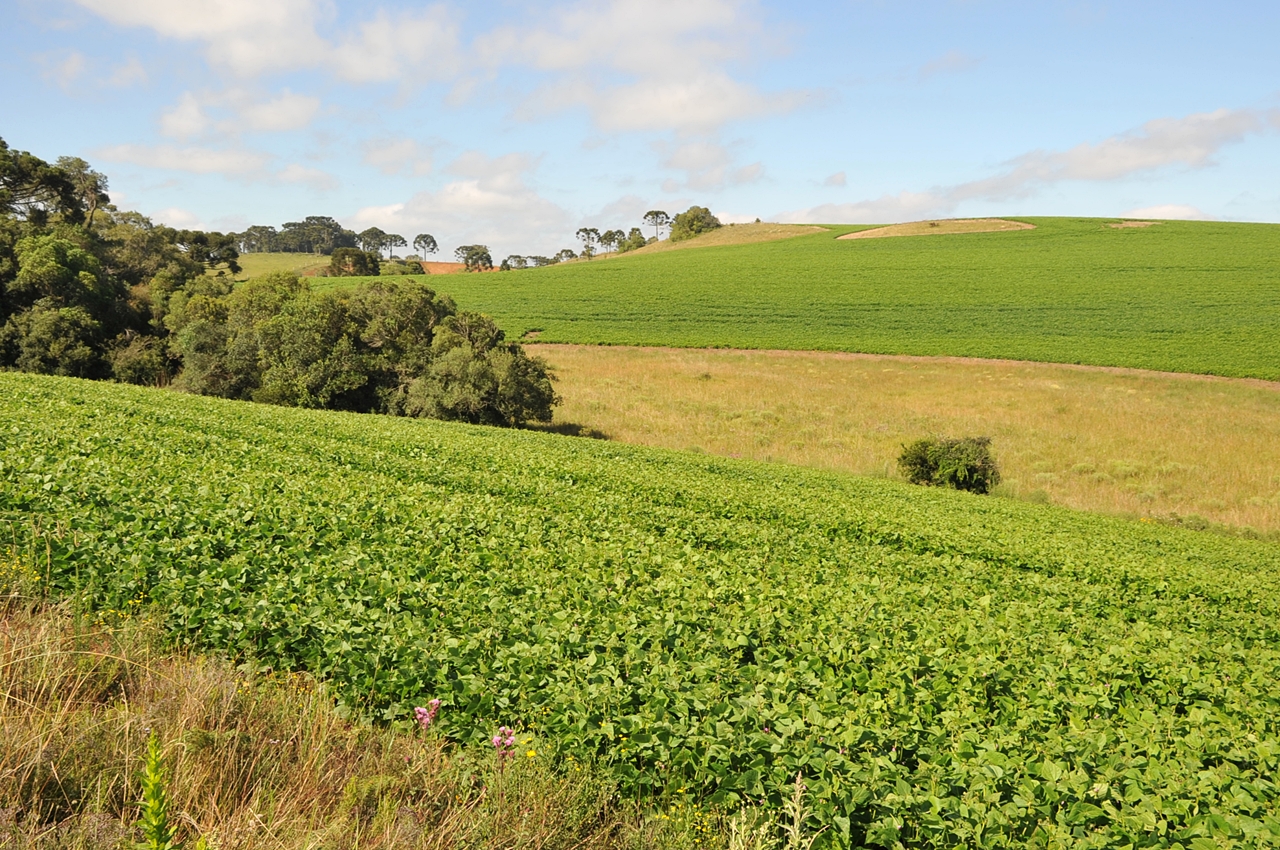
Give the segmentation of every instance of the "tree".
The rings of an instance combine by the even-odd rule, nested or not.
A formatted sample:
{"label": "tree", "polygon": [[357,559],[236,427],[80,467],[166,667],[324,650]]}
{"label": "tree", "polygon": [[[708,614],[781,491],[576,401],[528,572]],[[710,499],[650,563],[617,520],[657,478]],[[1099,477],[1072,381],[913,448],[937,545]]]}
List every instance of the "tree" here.
{"label": "tree", "polygon": [[626,235],[622,230],[610,229],[599,235],[599,242],[601,246],[609,250],[614,250],[625,240]]}
{"label": "tree", "polygon": [[331,255],[329,270],[331,276],[371,276],[380,274],[380,259],[377,254],[355,248],[337,248]]}
{"label": "tree", "polygon": [[57,159],[57,167],[63,171],[72,186],[81,206],[88,212],[86,227],[92,229],[95,215],[99,207],[111,203],[107,194],[108,178],[90,167],[89,163],[80,158],[64,156]]}
{"label": "tree", "polygon": [[344,228],[333,218],[326,216],[308,216],[301,222],[286,222],[282,227],[277,241],[278,250],[322,254],[329,254],[338,247],[358,247],[357,234]]}
{"label": "tree", "polygon": [[686,212],[677,214],[671,224],[669,237],[672,242],[686,240],[705,232],[716,229],[722,226],[720,221],[705,207],[691,206]]}
{"label": "tree", "polygon": [[565,248],[556,253],[552,258],[555,263],[576,259],[578,255],[571,249]]}
{"label": "tree", "polygon": [[379,228],[375,227],[371,227],[359,233],[357,237],[360,247],[365,251],[380,255],[383,249],[388,243],[388,234]]}
{"label": "tree", "polygon": [[590,260],[594,252],[594,246],[600,239],[601,234],[598,229],[585,227],[578,230],[576,236],[583,244],[583,256]]}
{"label": "tree", "polygon": [[403,236],[396,234],[388,234],[386,244],[388,248],[388,252],[389,258],[394,258],[393,252],[395,248],[402,247],[407,247],[408,243]]}
{"label": "tree", "polygon": [[637,249],[643,247],[648,243],[639,227],[633,227],[624,239],[620,241],[618,247],[619,252],[625,252]]}
{"label": "tree", "polygon": [[660,238],[660,229],[670,223],[670,217],[665,211],[657,210],[650,210],[644,214],[643,221],[647,224],[655,228],[655,238]]}
{"label": "tree", "polygon": [[423,233],[415,236],[412,245],[424,258],[426,254],[435,254],[438,250],[437,240],[430,234]]}
{"label": "tree", "polygon": [[225,270],[235,275],[242,270],[238,262],[239,253],[237,249],[238,237],[234,234],[224,234],[216,232],[181,230],[174,233],[174,243],[185,252],[190,259],[201,264],[210,271],[218,270],[218,266],[225,266]]}
{"label": "tree", "polygon": [[238,241],[241,253],[249,253],[270,252],[276,250],[276,242],[279,234],[274,226],[253,225],[238,235]]}
{"label": "tree", "polygon": [[487,246],[481,245],[462,245],[455,250],[455,256],[459,262],[463,263],[468,272],[488,271],[494,268],[492,258]]}
{"label": "tree", "polygon": [[83,221],[83,206],[78,192],[67,172],[27,152],[12,150],[0,137],[0,214],[14,214],[39,227],[46,225],[51,215],[57,214],[69,222],[76,223]]}

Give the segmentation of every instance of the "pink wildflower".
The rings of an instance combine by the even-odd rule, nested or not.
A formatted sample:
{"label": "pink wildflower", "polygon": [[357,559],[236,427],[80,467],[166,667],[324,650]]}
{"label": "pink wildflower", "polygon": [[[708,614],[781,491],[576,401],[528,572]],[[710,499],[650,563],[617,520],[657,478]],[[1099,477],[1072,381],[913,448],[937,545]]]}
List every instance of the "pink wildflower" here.
{"label": "pink wildflower", "polygon": [[515,731],[511,727],[501,726],[496,734],[491,740],[501,761],[510,756],[514,753],[516,741]]}
{"label": "pink wildflower", "polygon": [[428,729],[434,721],[442,701],[438,699],[432,699],[428,704],[429,708],[417,707],[413,710],[416,721],[423,727],[424,731]]}

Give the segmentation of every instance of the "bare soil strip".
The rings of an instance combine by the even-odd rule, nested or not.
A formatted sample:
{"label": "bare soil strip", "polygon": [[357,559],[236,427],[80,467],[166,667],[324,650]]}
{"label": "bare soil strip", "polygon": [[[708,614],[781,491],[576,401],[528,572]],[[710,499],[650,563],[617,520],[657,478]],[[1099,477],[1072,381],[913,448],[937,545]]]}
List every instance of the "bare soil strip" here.
{"label": "bare soil strip", "polygon": [[1115,229],[1140,228],[1144,228],[1160,224],[1160,222],[1154,221],[1123,221],[1108,224],[1108,226]]}
{"label": "bare soil strip", "polygon": [[948,220],[934,220],[897,224],[843,235],[837,238],[842,240],[910,236],[997,232],[1035,229],[1034,225],[1028,223],[1001,219],[952,219]]}

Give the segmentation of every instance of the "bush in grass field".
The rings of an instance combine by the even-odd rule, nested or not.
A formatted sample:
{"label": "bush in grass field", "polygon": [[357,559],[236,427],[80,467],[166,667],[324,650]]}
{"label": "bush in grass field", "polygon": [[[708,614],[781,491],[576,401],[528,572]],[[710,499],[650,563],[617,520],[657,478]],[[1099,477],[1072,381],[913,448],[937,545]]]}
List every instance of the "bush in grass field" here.
{"label": "bush in grass field", "polygon": [[1001,481],[998,465],[991,451],[989,437],[967,437],[958,439],[921,439],[905,446],[898,460],[898,465],[911,483],[943,487],[982,494],[986,494]]}
{"label": "bush in grass field", "polygon": [[329,275],[334,276],[371,276],[380,274],[380,259],[376,254],[355,248],[336,248],[330,258]]}
{"label": "bush in grass field", "polygon": [[669,239],[673,242],[677,242],[692,238],[703,233],[719,228],[723,224],[705,207],[691,206],[687,211],[676,215],[670,227]]}

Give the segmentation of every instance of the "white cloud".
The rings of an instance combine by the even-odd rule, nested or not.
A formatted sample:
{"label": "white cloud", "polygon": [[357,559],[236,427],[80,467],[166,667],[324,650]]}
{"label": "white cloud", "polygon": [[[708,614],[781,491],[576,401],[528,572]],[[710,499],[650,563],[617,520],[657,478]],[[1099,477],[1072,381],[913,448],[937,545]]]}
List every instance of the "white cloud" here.
{"label": "white cloud", "polygon": [[1246,109],[1236,110],[1220,109],[1213,112],[1192,114],[1181,118],[1163,118],[1148,122],[1139,129],[1108,138],[1097,144],[1083,143],[1066,151],[1056,152],[1034,151],[1012,160],[1003,174],[953,187],[947,194],[956,201],[972,198],[1004,200],[1029,196],[1042,186],[1066,180],[1110,181],[1171,166],[1202,168],[1213,164],[1213,157],[1222,147],[1264,130],[1269,115],[1255,110]]}
{"label": "white cloud", "polygon": [[572,219],[568,212],[540,195],[528,185],[527,176],[537,165],[536,160],[520,153],[493,158],[478,152],[468,152],[458,158],[444,170],[460,178],[447,184],[437,191],[419,192],[405,202],[362,208],[344,224],[358,231],[373,225],[411,238],[414,233],[428,232],[436,236],[447,258],[452,246],[465,243],[488,244],[496,261],[508,254],[548,254],[565,245],[565,233],[571,229]]}
{"label": "white cloud", "polygon": [[841,171],[832,174],[825,178],[822,185],[826,187],[833,187],[842,188],[847,185],[847,177],[845,171]]}
{"label": "white cloud", "polygon": [[65,90],[71,88],[83,75],[87,67],[87,61],[84,55],[78,51],[72,50],[58,60],[47,55],[42,58],[42,62],[45,66],[44,76]]}
{"label": "white cloud", "polygon": [[1065,151],[1034,151],[1011,160],[1003,172],[990,177],[920,193],[905,192],[849,204],[826,204],[780,215],[783,221],[874,223],[917,219],[950,213],[967,200],[1004,201],[1030,197],[1046,187],[1063,181],[1115,181],[1174,167],[1198,169],[1214,165],[1214,156],[1225,146],[1242,141],[1247,136],[1267,131],[1268,123],[1280,127],[1280,110],[1220,109],[1213,112],[1153,120],[1132,131],[1107,138],[1099,143],[1083,143]]}
{"label": "white cloud", "polygon": [[145,84],[148,80],[148,75],[145,68],[137,57],[131,57],[113,70],[108,80],[109,85],[122,88],[140,84]]}
{"label": "white cloud", "polygon": [[333,175],[318,169],[303,166],[297,163],[292,163],[274,174],[275,178],[283,182],[302,184],[319,191],[332,189],[338,187],[338,182]]}
{"label": "white cloud", "polygon": [[199,101],[194,94],[188,91],[183,93],[174,107],[161,115],[159,123],[162,135],[183,140],[203,135],[209,130],[213,122],[205,113]]}
{"label": "white cloud", "polygon": [[1120,218],[1131,219],[1186,220],[1215,220],[1215,216],[1210,216],[1192,205],[1178,204],[1165,204],[1132,209],[1121,214]]}
{"label": "white cloud", "polygon": [[732,77],[727,67],[773,48],[755,1],[744,0],[611,0],[570,4],[544,13],[542,25],[504,27],[482,38],[477,45],[481,57],[494,69],[509,65],[526,65],[551,74],[554,81],[541,86],[516,113],[527,120],[547,112],[581,106],[587,109],[598,128],[606,132],[669,130],[684,134],[705,134],[718,130],[728,122],[790,111],[811,95],[800,91],[767,93]]}
{"label": "white cloud", "polygon": [[176,229],[186,229],[205,230],[209,229],[201,217],[194,213],[185,209],[176,207],[170,207],[156,211],[149,216],[154,222],[172,227]]}
{"label": "white cloud", "polygon": [[432,173],[433,159],[431,148],[411,139],[406,138],[374,139],[363,145],[363,161],[386,174],[393,175],[407,172],[415,176],[422,176]]}
{"label": "white cloud", "polygon": [[[687,174],[683,187],[703,191],[719,189],[729,185],[738,185],[755,182],[763,177],[764,169],[763,164],[758,162],[737,168],[733,167],[733,156],[727,147],[714,141],[698,140],[673,145],[665,142],[657,142],[652,146],[665,157],[662,162],[663,167],[683,171]],[[682,184],[664,184],[665,191],[678,191]]]}
{"label": "white cloud", "polygon": [[922,82],[941,74],[957,73],[972,69],[980,65],[982,60],[968,55],[958,50],[952,50],[937,58],[924,64],[918,71],[917,78]]}
{"label": "white cloud", "polygon": [[243,78],[314,67],[326,67],[341,79],[353,82],[397,80],[406,84],[457,72],[457,28],[444,6],[432,6],[419,13],[392,16],[383,11],[356,27],[356,35],[342,41],[321,36],[318,27],[332,17],[332,7],[323,0],[182,0],[75,0],[79,5],[120,26],[148,28],[163,37],[203,43],[206,57],[213,64]]}
{"label": "white cloud", "polygon": [[331,49],[330,58],[334,70],[341,78],[350,82],[380,82],[397,81],[405,83],[448,78],[460,73],[462,66],[458,27],[447,7],[436,5],[425,10],[419,16],[399,15],[394,17],[381,10],[373,19],[360,25],[358,35]]}
{"label": "white cloud", "polygon": [[740,214],[722,211],[716,211],[712,214],[723,224],[736,224],[753,223],[760,219],[758,216],[750,214]]}
{"label": "white cloud", "polygon": [[146,167],[197,173],[218,173],[226,175],[245,175],[262,172],[270,159],[263,153],[241,149],[219,149],[196,146],[189,146],[124,144],[99,149],[95,155],[106,161],[126,163]]}
{"label": "white cloud", "polygon": [[238,109],[239,119],[247,129],[266,132],[280,132],[304,128],[310,124],[320,110],[321,103],[318,98],[294,93],[285,88],[280,95],[270,101],[246,103]]}

